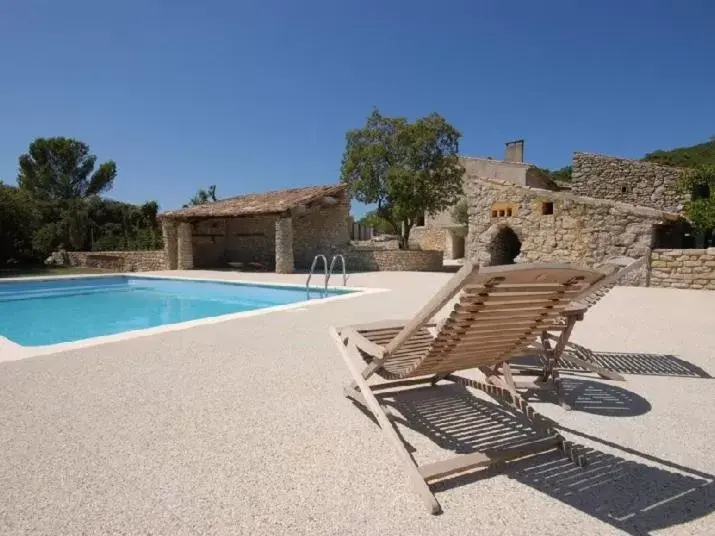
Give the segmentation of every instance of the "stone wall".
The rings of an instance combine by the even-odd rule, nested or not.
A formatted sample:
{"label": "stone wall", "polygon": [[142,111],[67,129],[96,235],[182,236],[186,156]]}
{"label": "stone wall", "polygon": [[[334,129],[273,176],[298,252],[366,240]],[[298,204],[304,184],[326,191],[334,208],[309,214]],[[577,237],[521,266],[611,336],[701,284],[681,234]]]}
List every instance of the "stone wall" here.
{"label": "stone wall", "polygon": [[398,250],[378,250],[352,249],[343,252],[347,264],[347,268],[350,272],[361,271],[441,271],[443,256],[442,251]]}
{"label": "stone wall", "polygon": [[[582,197],[567,193],[518,186],[501,181],[476,180],[471,186],[469,198],[469,231],[467,247],[470,257],[485,265],[519,262],[571,263],[592,266],[615,256],[624,255],[637,258],[649,255],[654,225],[677,218],[677,216],[650,208],[635,207],[619,202]],[[637,278],[644,283],[643,273]]]}
{"label": "stone wall", "polygon": [[654,250],[652,251],[650,266],[650,286],[679,288],[680,289],[700,289],[715,290],[715,248],[707,249]]}
{"label": "stone wall", "polygon": [[[193,237],[194,263],[197,268],[214,268],[227,266],[227,262],[256,263],[269,267],[274,267],[276,263],[276,234],[278,215],[257,215],[231,218],[216,218],[197,221],[193,225]],[[328,254],[332,251],[345,247],[349,242],[348,216],[349,212],[349,199],[344,199],[335,205],[292,216],[292,235],[294,263],[297,269],[308,269],[315,255],[321,253]]]}
{"label": "stone wall", "polygon": [[154,251],[117,251],[95,252],[67,252],[67,258],[71,266],[84,267],[100,268],[122,272],[134,272],[164,270],[169,268],[165,255],[164,250],[158,250]]}
{"label": "stone wall", "polygon": [[675,191],[674,186],[682,171],[680,168],[669,167],[646,162],[586,153],[574,153],[572,164],[572,194],[604,199],[609,199],[635,205],[649,207],[670,212],[680,213],[687,197]]}
{"label": "stone wall", "polygon": [[329,254],[334,251],[344,248],[350,242],[349,235],[349,219],[350,201],[345,195],[337,204],[304,214],[298,214],[293,217],[293,246],[296,269],[309,269],[314,256],[318,254]]}
{"label": "stone wall", "polygon": [[410,247],[423,250],[442,251],[446,248],[447,231],[437,226],[425,225],[427,226],[414,227],[411,229],[409,241]]}
{"label": "stone wall", "polygon": [[250,263],[254,262],[268,266],[275,266],[275,224],[278,216],[272,215],[258,215],[249,217],[208,219],[195,222],[193,226],[194,263],[197,268],[211,268],[226,267],[228,262]]}

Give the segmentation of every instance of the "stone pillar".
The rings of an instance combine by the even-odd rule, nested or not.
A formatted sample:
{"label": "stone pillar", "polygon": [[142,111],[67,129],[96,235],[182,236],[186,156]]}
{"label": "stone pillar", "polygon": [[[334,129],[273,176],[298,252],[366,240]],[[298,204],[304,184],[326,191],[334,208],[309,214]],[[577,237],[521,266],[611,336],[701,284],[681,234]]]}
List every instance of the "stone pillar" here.
{"label": "stone pillar", "polygon": [[293,238],[292,221],[292,217],[280,217],[276,220],[275,227],[275,241],[276,273],[294,273],[294,267]]}
{"label": "stone pillar", "polygon": [[177,238],[178,260],[178,270],[188,270],[193,269],[193,258],[192,235],[192,225],[188,222],[180,222],[178,226]]}
{"label": "stone pillar", "polygon": [[162,222],[162,230],[166,268],[170,270],[174,270],[177,269],[177,226],[175,220],[163,219]]}

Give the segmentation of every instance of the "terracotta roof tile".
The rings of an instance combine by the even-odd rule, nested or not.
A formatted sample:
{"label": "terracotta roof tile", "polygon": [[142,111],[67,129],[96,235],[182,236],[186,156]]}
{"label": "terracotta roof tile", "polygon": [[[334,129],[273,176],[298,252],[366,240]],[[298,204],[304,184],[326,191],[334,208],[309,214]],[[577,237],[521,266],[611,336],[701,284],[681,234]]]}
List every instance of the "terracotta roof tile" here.
{"label": "terracotta roof tile", "polygon": [[306,204],[320,199],[324,197],[340,194],[346,190],[346,185],[342,184],[327,185],[296,188],[260,193],[248,194],[220,200],[215,202],[162,213],[161,218],[179,219],[221,217],[227,217],[247,215],[274,214],[282,213],[296,206]]}

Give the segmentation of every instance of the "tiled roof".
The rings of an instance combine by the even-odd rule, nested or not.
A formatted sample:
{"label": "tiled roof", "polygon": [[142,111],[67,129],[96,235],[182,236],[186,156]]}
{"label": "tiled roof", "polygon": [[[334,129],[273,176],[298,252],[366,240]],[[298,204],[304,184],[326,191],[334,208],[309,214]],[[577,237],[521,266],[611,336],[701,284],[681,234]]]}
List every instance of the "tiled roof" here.
{"label": "tiled roof", "polygon": [[342,184],[327,185],[296,188],[260,193],[248,194],[204,204],[161,213],[161,218],[180,219],[241,216],[245,215],[280,214],[294,207],[307,204],[329,196],[340,194],[346,190],[346,185]]}

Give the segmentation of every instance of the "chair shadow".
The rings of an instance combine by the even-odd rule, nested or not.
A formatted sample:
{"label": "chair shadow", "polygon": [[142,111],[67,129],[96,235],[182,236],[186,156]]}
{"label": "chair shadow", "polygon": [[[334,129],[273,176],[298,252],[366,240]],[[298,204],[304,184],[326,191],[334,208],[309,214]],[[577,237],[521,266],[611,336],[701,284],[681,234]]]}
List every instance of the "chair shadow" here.
{"label": "chair shadow", "polygon": [[[648,400],[634,392],[614,384],[579,378],[561,377],[560,381],[562,393],[564,400],[573,410],[596,415],[615,417],[631,417],[645,414],[653,408]],[[553,390],[536,390],[527,392],[526,399],[531,401],[535,399],[544,402],[559,403],[556,394]]]}
{"label": "chair shadow", "polygon": [[684,377],[701,378],[713,378],[710,374],[696,365],[670,354],[659,354],[608,352],[597,352],[573,343],[569,343],[566,348],[559,364],[563,370],[582,372],[586,370],[574,363],[569,362],[568,358],[570,354],[612,371],[623,374]]}
{"label": "chair shadow", "polygon": [[[650,465],[592,449],[586,449],[589,465],[581,470],[559,452],[550,451],[435,483],[430,486],[437,492],[478,481],[496,474],[503,474],[630,534],[642,534],[688,522],[715,512],[715,476],[697,471],[627,449],[621,449],[624,453],[652,463]],[[392,411],[398,430],[403,426],[427,437],[443,449],[462,454],[478,451],[488,454],[501,448],[527,443],[542,436],[521,416],[504,407],[477,397],[464,387],[455,385],[442,385],[437,388],[411,390],[381,396],[381,402]],[[405,441],[411,453],[415,449]]]}

